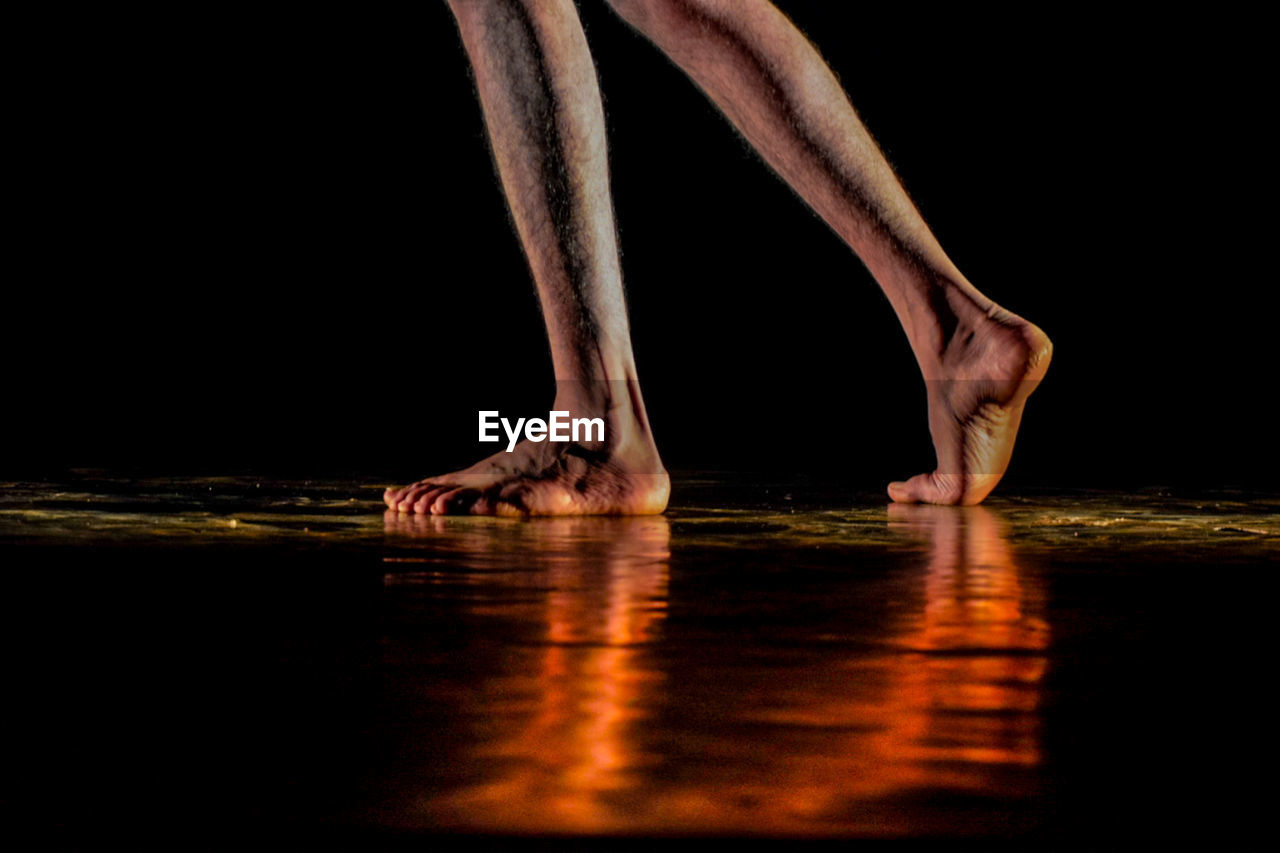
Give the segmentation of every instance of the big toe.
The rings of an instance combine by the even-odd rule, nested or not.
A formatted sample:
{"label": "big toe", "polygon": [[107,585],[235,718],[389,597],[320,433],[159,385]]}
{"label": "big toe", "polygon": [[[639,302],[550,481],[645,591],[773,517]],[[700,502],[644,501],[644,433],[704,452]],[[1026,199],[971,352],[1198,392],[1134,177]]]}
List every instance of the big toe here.
{"label": "big toe", "polygon": [[955,504],[960,502],[963,490],[962,485],[958,482],[952,482],[950,478],[943,478],[944,482],[939,482],[939,476],[935,474],[919,474],[906,481],[891,482],[888,487],[888,493],[893,502],[902,503]]}
{"label": "big toe", "polygon": [[917,503],[923,501],[917,482],[921,477],[915,477],[907,481],[898,481],[890,482],[887,489],[889,497],[896,503]]}

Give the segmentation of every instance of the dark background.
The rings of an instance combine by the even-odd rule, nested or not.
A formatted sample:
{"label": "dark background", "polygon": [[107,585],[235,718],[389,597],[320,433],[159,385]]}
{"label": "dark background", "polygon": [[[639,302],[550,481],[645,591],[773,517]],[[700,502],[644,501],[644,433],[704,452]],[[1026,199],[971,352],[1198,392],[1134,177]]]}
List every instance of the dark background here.
{"label": "dark background", "polygon": [[[467,64],[447,8],[440,2],[403,17],[185,10],[168,17],[107,15],[41,23],[28,34],[37,55],[20,74],[16,214],[2,348],[8,376],[4,470],[23,474],[81,465],[183,472],[357,473],[407,480],[474,462],[477,408],[528,415],[546,411],[554,389],[536,298],[494,174]],[[1275,473],[1264,409],[1274,384],[1269,271],[1258,259],[1270,226],[1256,80],[1260,66],[1249,19],[1158,20],[1078,7],[1000,14],[898,12],[839,2],[779,2],[825,54],[940,240],[967,276],[995,300],[1042,326],[1056,342],[1055,363],[1029,408],[1008,480],[1016,486],[1258,484]],[[614,192],[637,361],[660,448],[669,467],[836,473],[871,489],[932,466],[923,386],[894,314],[858,260],[762,163],[685,77],[599,1],[579,3],[604,90]]]}

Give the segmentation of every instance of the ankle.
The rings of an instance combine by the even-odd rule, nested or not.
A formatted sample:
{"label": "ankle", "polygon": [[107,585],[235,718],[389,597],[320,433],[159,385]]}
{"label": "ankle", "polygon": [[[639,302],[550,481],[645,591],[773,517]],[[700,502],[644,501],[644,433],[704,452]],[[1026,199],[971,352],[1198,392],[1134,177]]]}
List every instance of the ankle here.
{"label": "ankle", "polygon": [[933,353],[941,359],[958,346],[962,348],[977,336],[982,336],[993,324],[1002,325],[1020,319],[997,304],[957,273],[953,276],[938,276],[934,285],[937,296],[931,302],[936,318],[936,333],[931,341]]}
{"label": "ankle", "polygon": [[557,392],[553,406],[554,410],[571,412],[570,417],[602,418],[605,422],[606,446],[611,450],[637,444],[652,445],[652,438],[637,379],[619,380],[561,380],[557,382]]}

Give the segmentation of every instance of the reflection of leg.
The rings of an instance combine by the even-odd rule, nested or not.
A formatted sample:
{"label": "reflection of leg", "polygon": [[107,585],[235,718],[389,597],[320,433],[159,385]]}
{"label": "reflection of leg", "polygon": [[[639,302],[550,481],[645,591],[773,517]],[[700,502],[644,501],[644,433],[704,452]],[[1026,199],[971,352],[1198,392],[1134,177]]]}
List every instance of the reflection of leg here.
{"label": "reflection of leg", "polygon": [[[413,546],[415,539],[431,548],[424,556],[444,550],[464,569],[491,569],[494,564],[517,564],[529,573],[541,573],[537,586],[553,589],[549,600],[558,614],[552,618],[551,640],[623,646],[648,641],[652,626],[663,613],[652,604],[665,595],[666,565],[670,555],[670,525],[665,517],[559,517],[521,525],[460,523],[457,519],[429,514],[404,514],[389,509],[384,515],[384,530],[392,544]],[[412,577],[414,565],[424,559],[410,550],[386,559],[392,565],[403,564],[403,572]],[[511,580],[508,573],[490,576],[505,584]]]}
{"label": "reflection of leg", "polygon": [[[443,693],[464,699],[462,718],[483,720],[484,742],[469,756],[476,771],[465,776],[468,784],[427,802],[427,814],[439,824],[505,832],[617,832],[634,825],[635,779],[645,759],[646,727],[637,723],[662,702],[662,672],[651,648],[667,611],[670,526],[666,517],[551,518],[511,524],[388,511],[384,517],[389,541],[410,561],[418,544],[426,544],[420,574],[411,561],[392,566],[386,584],[440,583],[442,574],[467,585],[468,597],[491,619],[508,620],[521,631],[543,631],[507,651],[500,668],[466,679],[465,690]],[[447,553],[447,571],[437,561]]]}
{"label": "reflection of leg", "polygon": [[[926,583],[927,603],[919,631],[913,642],[923,649],[983,648],[1017,653],[1043,649],[1047,643],[1047,624],[1033,613],[1040,605],[1025,594],[1020,571],[1009,544],[1007,525],[1001,517],[984,507],[949,507],[894,505],[889,507],[889,529],[927,541],[931,551]],[[1022,658],[1012,658],[1010,667],[1021,667]]]}
{"label": "reflection of leg", "polygon": [[561,514],[662,512],[669,487],[649,431],[629,339],[607,176],[602,109],[594,71],[578,18],[570,0],[450,0],[473,69],[495,158],[510,207],[536,282],[549,335],[558,388],[554,409],[571,411],[574,417],[603,417],[606,422],[606,441],[587,445],[529,441],[465,470],[386,492],[387,505],[400,511],[438,514],[455,512]]}
{"label": "reflection of leg", "polygon": [[862,259],[886,293],[906,332],[928,387],[931,429],[938,458],[938,470],[889,487],[894,500],[939,503],[976,503],[989,493],[1007,467],[1024,402],[1046,371],[1051,351],[1049,340],[1040,329],[996,305],[969,282],[946,256],[856,115],[834,75],[804,36],[768,0],[610,0],[613,6],[691,76],[779,174],[829,223]]}
{"label": "reflection of leg", "polygon": [[898,750],[899,754],[913,747],[915,758],[942,766],[962,767],[967,761],[981,770],[955,778],[956,785],[976,781],[988,792],[997,784],[1010,785],[1010,795],[1023,795],[1028,780],[997,771],[983,778],[981,769],[1033,765],[1041,761],[1039,709],[1043,695],[1049,627],[1042,617],[1043,595],[1034,572],[1026,572],[1017,564],[1004,519],[987,508],[897,505],[889,506],[889,529],[926,540],[931,550],[923,585],[924,608],[896,642],[916,655],[910,693],[927,696],[926,725]]}

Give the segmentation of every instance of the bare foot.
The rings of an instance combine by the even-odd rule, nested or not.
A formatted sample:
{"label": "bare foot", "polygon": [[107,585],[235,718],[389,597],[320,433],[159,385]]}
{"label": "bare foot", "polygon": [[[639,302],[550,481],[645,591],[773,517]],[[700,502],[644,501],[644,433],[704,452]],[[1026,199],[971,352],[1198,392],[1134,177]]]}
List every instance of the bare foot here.
{"label": "bare foot", "polygon": [[974,505],[989,495],[1008,467],[1025,402],[1045,374],[1051,358],[1052,344],[1042,329],[994,305],[987,312],[970,311],[968,317],[960,319],[940,355],[925,367],[930,427],[937,456],[937,470],[888,485],[888,493],[894,502]]}
{"label": "bare foot", "polygon": [[[407,487],[387,489],[383,497],[388,507],[399,512],[440,515],[453,514],[528,516],[566,515],[644,515],[664,512],[671,485],[643,419],[632,417],[629,404],[608,409],[606,416],[606,442],[591,444],[522,441],[510,452],[501,451],[464,470],[419,481]],[[574,417],[582,416],[583,408],[557,404],[554,410],[572,410]]]}

